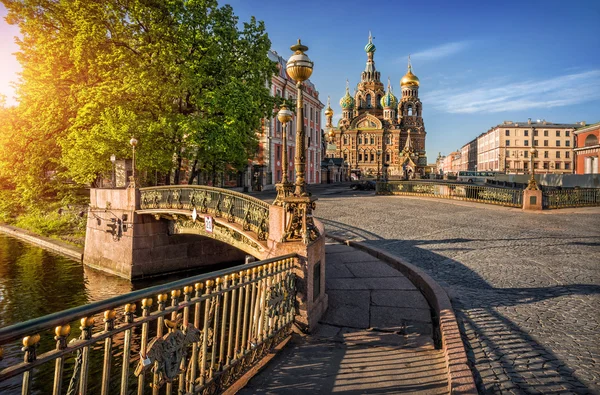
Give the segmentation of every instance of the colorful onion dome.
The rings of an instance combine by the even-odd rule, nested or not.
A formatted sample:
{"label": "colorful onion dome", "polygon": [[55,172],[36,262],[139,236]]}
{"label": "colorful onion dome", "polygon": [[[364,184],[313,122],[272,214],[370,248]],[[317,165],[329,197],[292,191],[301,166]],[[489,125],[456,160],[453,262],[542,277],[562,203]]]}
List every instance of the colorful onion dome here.
{"label": "colorful onion dome", "polygon": [[364,49],[366,53],[370,53],[373,52],[373,54],[376,50],[376,48],[372,41],[373,38],[370,31],[369,33],[369,41],[365,47]]}
{"label": "colorful onion dome", "polygon": [[340,100],[340,106],[344,109],[350,109],[354,108],[354,104],[355,104],[354,98],[350,95],[349,90],[349,84],[347,79],[346,93],[344,97]]}
{"label": "colorful onion dome", "polygon": [[390,84],[390,79],[388,77],[388,83],[387,90],[386,94],[382,97],[380,103],[382,107],[387,108],[395,108],[398,102],[396,96],[392,93],[391,82]]}

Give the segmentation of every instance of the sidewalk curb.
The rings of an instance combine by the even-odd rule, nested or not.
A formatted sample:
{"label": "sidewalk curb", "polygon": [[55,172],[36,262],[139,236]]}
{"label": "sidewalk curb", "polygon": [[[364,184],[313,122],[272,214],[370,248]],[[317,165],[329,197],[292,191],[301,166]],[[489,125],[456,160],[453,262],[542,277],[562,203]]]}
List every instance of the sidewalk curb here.
{"label": "sidewalk curb", "polygon": [[83,258],[83,248],[79,248],[63,242],[53,239],[35,234],[29,231],[9,225],[0,224],[0,232],[25,241],[51,251],[58,253],[67,257],[81,262]]}
{"label": "sidewalk curb", "polygon": [[467,358],[455,314],[448,296],[440,285],[421,269],[407,262],[401,258],[379,248],[368,246],[361,242],[350,240],[335,235],[325,234],[330,238],[363,251],[387,263],[402,273],[422,292],[428,302],[435,310],[439,318],[439,326],[441,334],[442,346],[448,371],[449,394],[478,394],[471,370],[469,367]]}

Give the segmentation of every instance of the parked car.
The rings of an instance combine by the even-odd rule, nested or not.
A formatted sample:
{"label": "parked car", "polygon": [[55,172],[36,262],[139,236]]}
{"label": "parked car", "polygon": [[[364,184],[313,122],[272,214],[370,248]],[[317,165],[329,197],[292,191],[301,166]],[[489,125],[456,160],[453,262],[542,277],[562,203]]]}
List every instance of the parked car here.
{"label": "parked car", "polygon": [[350,187],[353,190],[375,190],[376,188],[376,182],[371,180],[362,180],[364,181],[360,181],[352,183]]}

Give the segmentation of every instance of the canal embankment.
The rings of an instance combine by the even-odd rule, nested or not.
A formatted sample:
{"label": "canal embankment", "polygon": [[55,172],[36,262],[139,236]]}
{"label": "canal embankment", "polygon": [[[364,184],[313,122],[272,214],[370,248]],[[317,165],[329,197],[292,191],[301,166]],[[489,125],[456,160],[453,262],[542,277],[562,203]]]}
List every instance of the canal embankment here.
{"label": "canal embankment", "polygon": [[4,224],[0,224],[0,232],[5,234],[28,242],[48,250],[52,251],[81,262],[83,258],[83,248],[79,247],[54,239],[36,234],[32,232],[13,226]]}

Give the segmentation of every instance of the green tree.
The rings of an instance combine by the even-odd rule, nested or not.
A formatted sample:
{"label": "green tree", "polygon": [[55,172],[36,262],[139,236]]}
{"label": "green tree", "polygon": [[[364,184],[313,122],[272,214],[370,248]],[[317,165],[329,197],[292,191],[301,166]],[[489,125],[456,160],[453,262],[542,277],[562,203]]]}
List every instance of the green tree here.
{"label": "green tree", "polygon": [[209,165],[241,167],[256,150],[256,132],[260,127],[261,118],[271,115],[275,102],[265,84],[277,69],[267,57],[270,43],[263,23],[252,19],[240,27],[231,6],[218,6],[217,0],[171,0],[167,1],[137,0],[109,0],[101,2],[62,0],[1,0],[8,10],[7,22],[19,25],[22,35],[18,57],[23,69],[18,89],[19,105],[12,115],[12,122],[0,135],[1,148],[7,155],[0,158],[0,177],[8,177],[21,194],[24,205],[34,204],[41,196],[51,196],[65,189],[65,181],[71,180],[80,185],[96,183],[100,176],[110,170],[110,154],[126,159],[132,155],[128,140],[133,134],[140,142],[136,157],[138,173],[177,173],[184,158],[190,160],[194,169]]}

